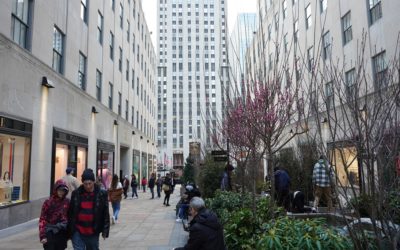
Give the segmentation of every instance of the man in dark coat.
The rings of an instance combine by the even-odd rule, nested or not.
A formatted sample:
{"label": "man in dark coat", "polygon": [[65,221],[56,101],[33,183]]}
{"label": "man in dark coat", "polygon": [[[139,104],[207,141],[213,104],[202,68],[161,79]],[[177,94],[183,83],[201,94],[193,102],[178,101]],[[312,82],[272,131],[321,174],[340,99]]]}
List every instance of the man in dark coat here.
{"label": "man in dark coat", "polygon": [[288,211],[290,210],[290,203],[289,196],[290,182],[291,184],[290,178],[288,174],[285,170],[278,168],[280,167],[275,167],[274,170],[275,185],[277,205],[282,206]]}
{"label": "man in dark coat", "polygon": [[224,250],[226,249],[224,241],[223,228],[215,214],[205,208],[205,204],[203,199],[199,197],[194,197],[190,202],[190,212],[193,217],[192,221],[190,222],[189,233],[189,239],[187,243],[184,247],[174,248],[176,250]]}
{"label": "man in dark coat", "polygon": [[100,233],[104,239],[109,236],[110,222],[107,191],[103,190],[97,185],[95,185],[95,177],[92,169],[86,169],[82,175],[82,185],[72,193],[68,215],[69,225],[68,225],[72,238],[72,242],[74,249],[99,249],[99,237]]}

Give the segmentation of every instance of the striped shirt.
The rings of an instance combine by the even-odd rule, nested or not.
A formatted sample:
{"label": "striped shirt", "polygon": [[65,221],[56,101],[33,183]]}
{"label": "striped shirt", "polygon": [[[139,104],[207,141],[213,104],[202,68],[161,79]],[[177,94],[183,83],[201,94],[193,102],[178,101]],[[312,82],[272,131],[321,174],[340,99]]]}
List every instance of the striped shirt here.
{"label": "striped shirt", "polygon": [[78,231],[83,235],[93,235],[95,231],[94,228],[94,192],[83,192],[81,195],[80,212],[79,210],[76,226]]}
{"label": "striped shirt", "polygon": [[325,165],[324,161],[320,160],[315,165],[313,171],[313,175],[312,180],[314,185],[322,187],[330,187],[331,185],[330,178],[328,170],[330,167]]}

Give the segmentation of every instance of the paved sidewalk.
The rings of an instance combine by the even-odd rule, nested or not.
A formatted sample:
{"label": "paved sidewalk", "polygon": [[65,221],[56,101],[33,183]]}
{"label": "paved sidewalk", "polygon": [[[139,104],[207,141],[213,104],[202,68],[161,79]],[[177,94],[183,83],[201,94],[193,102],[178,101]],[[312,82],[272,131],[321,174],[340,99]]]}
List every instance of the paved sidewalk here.
{"label": "paved sidewalk", "polygon": [[[163,196],[159,199],[151,200],[149,190],[145,193],[138,191],[139,199],[127,199],[122,201],[120,214],[118,223],[111,226],[109,239],[103,240],[100,236],[100,249],[137,250],[169,250],[175,247],[182,246],[185,244],[188,238],[188,233],[183,230],[182,224],[175,221],[175,206],[179,199],[179,187],[176,187],[174,192],[171,196],[170,202],[171,206],[167,207],[163,206]],[[23,250],[43,249],[38,237],[38,231],[37,220],[10,229],[0,230],[0,249],[4,250],[13,249],[25,249]],[[72,245],[70,241],[68,243],[68,249],[72,249]],[[110,206],[110,216],[112,213],[111,204]]]}

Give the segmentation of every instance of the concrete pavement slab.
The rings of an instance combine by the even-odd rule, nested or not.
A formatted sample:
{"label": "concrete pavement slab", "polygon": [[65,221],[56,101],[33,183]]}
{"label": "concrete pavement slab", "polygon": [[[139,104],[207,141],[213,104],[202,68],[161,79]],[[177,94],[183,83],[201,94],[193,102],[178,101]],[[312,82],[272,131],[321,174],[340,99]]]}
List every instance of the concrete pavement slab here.
{"label": "concrete pavement slab", "polygon": [[[140,193],[140,199],[123,199],[121,205],[121,209],[118,222],[111,226],[109,239],[104,240],[100,238],[100,249],[137,250],[169,250],[175,247],[182,246],[185,244],[188,238],[188,233],[184,231],[181,223],[175,222],[175,205],[179,199],[179,192],[174,192],[171,196],[170,202],[171,206],[167,207],[163,205],[163,197],[160,199],[150,199],[150,192]],[[0,249],[5,250],[21,249],[28,250],[34,250],[43,249],[39,241],[38,232],[37,220],[35,220],[16,227],[0,230]],[[67,249],[73,249],[70,240]],[[112,213],[111,204],[110,206],[110,216]]]}

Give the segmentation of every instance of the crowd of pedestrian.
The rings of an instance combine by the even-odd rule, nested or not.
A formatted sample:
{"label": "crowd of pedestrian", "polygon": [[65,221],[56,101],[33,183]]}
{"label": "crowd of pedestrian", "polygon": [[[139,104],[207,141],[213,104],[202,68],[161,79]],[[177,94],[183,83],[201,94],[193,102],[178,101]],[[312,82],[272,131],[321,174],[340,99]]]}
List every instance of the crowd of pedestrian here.
{"label": "crowd of pedestrian", "polygon": [[[44,249],[66,249],[68,239],[71,239],[72,243],[74,249],[99,249],[99,242],[100,234],[104,239],[108,238],[110,226],[118,222],[122,198],[127,199],[129,188],[131,186],[132,198],[139,199],[137,191],[139,184],[135,174],[131,174],[131,180],[127,174],[120,182],[118,175],[113,175],[111,183],[108,189],[104,186],[100,176],[96,178],[92,169],[85,169],[82,174],[80,181],[74,176],[74,168],[67,168],[65,176],[61,179],[55,182],[53,191],[50,197],[43,203],[39,223],[39,237]],[[144,193],[147,187],[150,191],[151,195],[150,199],[161,198],[161,190],[165,193],[164,205],[169,207],[169,201],[170,195],[173,191],[173,180],[168,172],[164,178],[159,174],[151,173],[148,182],[145,176],[143,177],[140,184]],[[109,201],[112,208],[111,222],[110,224]],[[155,196],[154,187],[157,191],[157,196]]]}
{"label": "crowd of pedestrian", "polygon": [[[144,176],[139,184],[135,174],[131,174],[131,180],[127,174],[120,182],[118,175],[113,175],[111,183],[107,190],[99,176],[96,180],[93,169],[84,169],[81,178],[81,182],[75,177],[73,168],[67,168],[65,177],[55,182],[52,194],[43,204],[39,221],[39,237],[44,249],[66,249],[68,239],[72,240],[73,249],[99,249],[99,242],[100,234],[104,239],[108,238],[110,226],[118,222],[122,198],[127,199],[130,185],[132,192],[131,198],[139,199],[137,189],[141,187],[144,194],[149,188],[151,195],[150,199],[161,198],[161,191],[164,192],[163,206],[170,206],[170,196],[174,191],[174,180],[168,172],[163,178],[160,174],[151,173],[148,181]],[[189,239],[185,247],[175,249],[225,249],[222,227],[215,214],[205,208],[205,204],[197,187],[193,182],[181,186],[181,199],[176,207],[177,223],[191,216],[189,228]],[[333,171],[328,163],[322,155],[313,168],[312,180],[315,200],[311,209],[307,210],[304,205],[304,194],[301,190],[292,191],[290,176],[286,170],[279,166],[274,169],[275,197],[278,206],[284,207],[287,211],[296,212],[316,212],[321,198],[325,198],[328,206],[328,211],[332,211],[332,195]],[[231,190],[230,177],[232,168],[225,168],[224,174],[221,179],[221,190]],[[109,212],[109,202],[111,202],[112,209],[111,224]],[[156,188],[157,196],[155,196],[154,188]]]}

